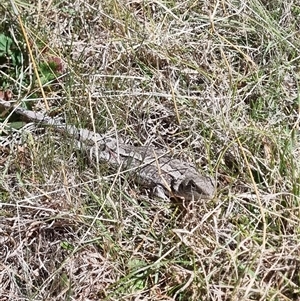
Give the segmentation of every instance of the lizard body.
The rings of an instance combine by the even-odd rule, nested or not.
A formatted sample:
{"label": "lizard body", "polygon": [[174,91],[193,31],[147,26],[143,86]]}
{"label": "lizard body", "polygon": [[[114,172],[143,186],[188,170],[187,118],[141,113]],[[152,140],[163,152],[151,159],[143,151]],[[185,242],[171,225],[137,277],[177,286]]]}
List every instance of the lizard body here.
{"label": "lizard body", "polygon": [[60,132],[65,133],[81,142],[90,153],[91,158],[96,158],[109,164],[113,167],[128,171],[133,175],[136,182],[145,187],[153,189],[157,191],[157,195],[161,197],[166,196],[173,196],[183,198],[187,200],[208,199],[213,197],[215,190],[215,183],[210,177],[201,175],[193,164],[185,162],[171,157],[161,150],[150,147],[137,147],[118,142],[116,139],[106,137],[88,130],[78,128],[72,125],[68,125],[45,115],[18,107],[14,107],[8,102],[0,100],[0,108],[13,111],[23,116],[26,120],[44,125],[52,126]]}

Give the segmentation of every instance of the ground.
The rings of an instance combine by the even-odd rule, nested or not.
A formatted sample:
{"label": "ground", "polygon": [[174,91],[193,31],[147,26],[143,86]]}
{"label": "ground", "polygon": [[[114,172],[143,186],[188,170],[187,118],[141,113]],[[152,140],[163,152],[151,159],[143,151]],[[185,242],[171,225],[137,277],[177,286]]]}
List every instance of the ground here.
{"label": "ground", "polygon": [[126,143],[137,146],[148,145],[171,151],[174,157],[193,163],[201,173],[213,177],[218,183],[214,199],[180,204],[154,197],[148,190],[138,185],[130,175],[120,173],[104,163],[96,164],[90,161],[85,152],[74,148],[74,137],[64,137],[53,129],[27,123],[10,112],[1,111],[0,170],[0,300],[300,300],[299,173],[299,124],[300,100],[299,95],[300,1],[235,1],[231,0],[209,1],[109,1],[105,0],[41,1],[4,0],[1,4],[0,66],[1,98],[76,126],[114,137]]}

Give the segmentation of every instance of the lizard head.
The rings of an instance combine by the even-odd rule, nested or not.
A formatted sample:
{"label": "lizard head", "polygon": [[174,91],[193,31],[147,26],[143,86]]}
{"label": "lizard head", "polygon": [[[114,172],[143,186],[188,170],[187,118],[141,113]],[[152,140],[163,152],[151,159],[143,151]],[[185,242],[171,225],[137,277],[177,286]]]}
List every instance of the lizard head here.
{"label": "lizard head", "polygon": [[187,200],[212,199],[211,198],[213,197],[215,190],[215,185],[213,181],[210,177],[206,177],[202,176],[204,177],[190,178],[186,178],[179,183],[177,185],[178,189],[175,189],[178,196],[185,198]]}

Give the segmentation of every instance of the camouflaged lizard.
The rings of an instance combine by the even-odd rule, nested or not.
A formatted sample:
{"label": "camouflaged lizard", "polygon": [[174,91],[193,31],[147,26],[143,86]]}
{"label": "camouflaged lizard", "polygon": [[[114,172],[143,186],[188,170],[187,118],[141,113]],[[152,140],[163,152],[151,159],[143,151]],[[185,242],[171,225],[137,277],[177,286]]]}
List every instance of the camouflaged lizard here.
{"label": "camouflaged lizard", "polygon": [[27,120],[42,125],[52,126],[59,131],[73,137],[84,145],[84,148],[88,150],[91,158],[106,162],[114,168],[123,170],[130,173],[136,182],[146,188],[151,188],[158,197],[175,197],[182,198],[186,200],[211,199],[215,191],[215,184],[211,177],[205,176],[199,173],[194,165],[171,157],[162,150],[149,147],[137,147],[118,142],[118,139],[109,138],[85,129],[76,128],[74,125],[68,125],[57,120],[35,112],[18,107],[14,107],[8,102],[0,100],[0,108],[8,110],[12,110]]}

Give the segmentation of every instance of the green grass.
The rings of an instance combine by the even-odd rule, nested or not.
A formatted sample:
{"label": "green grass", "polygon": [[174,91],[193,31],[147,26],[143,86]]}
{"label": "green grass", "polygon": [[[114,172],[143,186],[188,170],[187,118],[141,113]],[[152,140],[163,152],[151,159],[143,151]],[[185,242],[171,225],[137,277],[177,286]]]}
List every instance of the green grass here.
{"label": "green grass", "polygon": [[[6,0],[0,7],[0,95],[27,108],[65,119],[67,123],[108,135],[134,145],[150,145],[167,150],[172,148],[175,156],[195,163],[201,171],[216,178],[219,185],[214,199],[177,206],[168,201],[155,198],[128,175],[111,169],[106,163],[98,165],[88,160],[84,151],[74,151],[74,139],[61,136],[51,129],[35,130],[29,135],[22,135],[22,143],[9,142],[13,135],[21,133],[19,116],[9,116],[7,112],[1,112],[0,181],[0,262],[1,295],[4,300],[276,300],[295,300],[300,298],[299,250],[299,91],[298,87],[300,38],[298,32],[300,6],[295,2],[237,1],[135,1],[43,1],[41,6]],[[35,61],[33,66],[26,43],[27,39]],[[20,18],[15,15],[11,2],[18,6]],[[7,127],[16,129],[8,132]]]}

